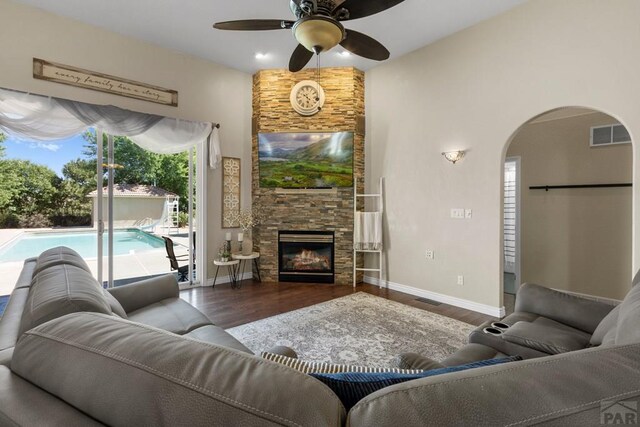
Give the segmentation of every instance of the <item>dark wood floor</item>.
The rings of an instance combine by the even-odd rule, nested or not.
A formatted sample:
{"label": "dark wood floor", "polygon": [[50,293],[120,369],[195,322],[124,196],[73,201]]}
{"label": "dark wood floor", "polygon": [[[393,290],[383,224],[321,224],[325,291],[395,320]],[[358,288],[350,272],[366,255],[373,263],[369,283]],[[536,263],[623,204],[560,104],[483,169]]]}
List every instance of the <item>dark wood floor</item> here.
{"label": "dark wood floor", "polygon": [[475,312],[444,304],[436,305],[418,301],[415,296],[362,283],[354,289],[350,286],[291,283],[262,283],[250,280],[244,280],[240,289],[232,289],[229,284],[216,285],[215,289],[208,287],[181,291],[181,297],[204,313],[217,325],[225,329],[330,300],[357,292],[365,292],[472,324],[477,325],[495,318]]}

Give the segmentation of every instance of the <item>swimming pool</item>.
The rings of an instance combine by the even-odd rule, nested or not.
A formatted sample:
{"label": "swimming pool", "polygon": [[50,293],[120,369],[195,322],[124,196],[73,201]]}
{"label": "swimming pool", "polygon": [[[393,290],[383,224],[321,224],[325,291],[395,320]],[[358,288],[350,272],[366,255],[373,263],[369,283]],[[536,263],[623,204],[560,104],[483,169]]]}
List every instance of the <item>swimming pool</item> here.
{"label": "swimming pool", "polygon": [[[66,246],[75,250],[84,258],[97,258],[97,231],[75,231],[73,232],[26,232],[0,249],[0,262],[21,261],[28,258],[37,256],[47,249],[59,246]],[[164,242],[161,238],[137,229],[125,229],[121,230],[114,230],[114,255],[124,255],[133,252],[137,253],[165,247]],[[106,256],[108,251],[106,231],[103,240],[104,255]]]}

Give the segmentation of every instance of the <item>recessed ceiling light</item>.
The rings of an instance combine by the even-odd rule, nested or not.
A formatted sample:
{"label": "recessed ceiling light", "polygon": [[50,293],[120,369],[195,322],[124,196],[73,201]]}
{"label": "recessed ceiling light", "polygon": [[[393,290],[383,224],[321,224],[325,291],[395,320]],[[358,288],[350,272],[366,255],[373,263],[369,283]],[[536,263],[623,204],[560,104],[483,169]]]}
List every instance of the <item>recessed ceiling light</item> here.
{"label": "recessed ceiling light", "polygon": [[255,58],[261,60],[259,59],[263,59],[267,58],[268,54],[259,52],[255,54]]}
{"label": "recessed ceiling light", "polygon": [[338,55],[342,57],[346,58],[351,56],[351,53],[348,51],[341,51],[343,52],[339,52]]}

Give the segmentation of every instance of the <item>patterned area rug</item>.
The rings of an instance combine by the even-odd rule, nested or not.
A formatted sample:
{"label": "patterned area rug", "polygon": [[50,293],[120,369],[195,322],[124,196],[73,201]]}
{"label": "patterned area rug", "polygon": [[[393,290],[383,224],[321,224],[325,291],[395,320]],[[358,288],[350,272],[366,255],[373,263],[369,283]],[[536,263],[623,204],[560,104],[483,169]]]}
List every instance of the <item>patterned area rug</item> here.
{"label": "patterned area rug", "polygon": [[394,356],[403,352],[415,352],[439,361],[463,346],[474,326],[446,317],[365,293],[361,292],[226,330],[257,354],[277,345],[283,345],[293,348],[301,358],[309,361],[358,365],[373,367],[388,367]]}

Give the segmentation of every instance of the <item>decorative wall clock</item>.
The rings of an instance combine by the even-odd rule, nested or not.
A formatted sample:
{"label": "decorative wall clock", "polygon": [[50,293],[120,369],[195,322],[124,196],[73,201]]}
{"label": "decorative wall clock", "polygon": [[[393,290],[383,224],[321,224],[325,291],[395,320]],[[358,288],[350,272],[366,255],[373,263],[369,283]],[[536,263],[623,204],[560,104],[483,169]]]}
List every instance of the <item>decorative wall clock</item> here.
{"label": "decorative wall clock", "polygon": [[305,80],[298,83],[292,88],[290,96],[290,101],[293,109],[302,116],[310,116],[319,112],[323,106],[325,101],[325,96],[323,88],[317,82],[309,80]]}

